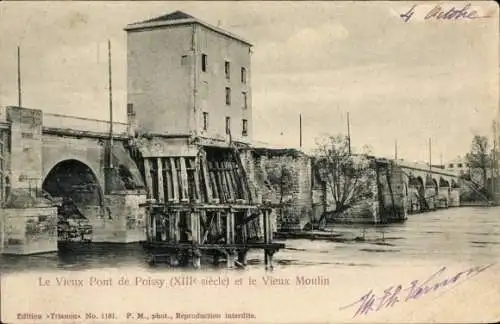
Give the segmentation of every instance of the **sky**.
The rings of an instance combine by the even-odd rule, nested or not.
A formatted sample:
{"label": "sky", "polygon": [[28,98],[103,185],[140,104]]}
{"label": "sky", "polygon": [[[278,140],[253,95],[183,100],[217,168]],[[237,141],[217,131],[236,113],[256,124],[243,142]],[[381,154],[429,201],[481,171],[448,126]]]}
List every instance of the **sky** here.
{"label": "sky", "polygon": [[[126,34],[123,29],[128,24],[179,10],[243,37],[254,44],[252,59],[253,140],[275,146],[299,147],[299,113],[302,117],[304,151],[313,151],[317,138],[347,132],[347,112],[350,117],[351,142],[355,151],[367,145],[374,155],[392,157],[397,143],[398,157],[413,161],[428,161],[429,152],[428,141],[432,141],[433,163],[445,162],[467,152],[474,134],[491,136],[492,120],[499,114],[498,87],[499,45],[498,7],[492,2],[472,2],[469,9],[487,17],[471,20],[449,20],[423,19],[435,5],[431,2],[173,2],[0,2],[0,106],[17,105],[16,47],[21,46],[22,106],[55,113],[102,119],[108,117],[107,66],[107,40],[111,41],[112,51],[114,116],[119,121],[126,121]],[[441,3],[443,9],[465,7],[466,2]],[[406,23],[400,16],[414,6],[414,14]]]}

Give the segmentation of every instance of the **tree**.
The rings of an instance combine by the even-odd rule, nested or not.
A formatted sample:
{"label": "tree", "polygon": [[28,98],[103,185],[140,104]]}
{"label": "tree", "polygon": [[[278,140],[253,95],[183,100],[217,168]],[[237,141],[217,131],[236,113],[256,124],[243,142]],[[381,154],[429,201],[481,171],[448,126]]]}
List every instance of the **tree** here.
{"label": "tree", "polygon": [[268,162],[266,167],[267,179],[268,183],[275,193],[276,191],[280,206],[281,208],[284,202],[285,195],[289,195],[292,188],[293,176],[294,172],[293,167],[294,161],[293,157],[285,155],[285,156],[274,157]]}
{"label": "tree", "polygon": [[279,219],[283,219],[284,213],[285,196],[289,196],[292,194],[294,178],[293,180],[294,171],[293,166],[295,161],[292,156],[286,155],[273,157],[266,162],[266,172],[267,178],[265,180],[270,188],[276,193],[276,197],[278,201],[279,215]]}
{"label": "tree", "polygon": [[491,167],[491,163],[492,159],[490,153],[487,137],[478,135],[475,135],[473,138],[470,152],[466,154],[466,160],[469,165],[470,169],[480,169],[482,173],[483,182],[483,186],[486,186],[487,182],[487,170]]}
{"label": "tree", "polygon": [[[335,212],[339,213],[347,209],[355,203],[373,197],[373,193],[371,189],[376,177],[374,170],[370,161],[365,154],[350,154],[349,149],[349,142],[346,137],[340,135],[324,137],[318,141],[316,151],[317,159],[315,165],[319,174],[320,179],[325,183],[327,191],[332,197],[335,204]],[[321,223],[327,215],[323,215],[320,220]]]}

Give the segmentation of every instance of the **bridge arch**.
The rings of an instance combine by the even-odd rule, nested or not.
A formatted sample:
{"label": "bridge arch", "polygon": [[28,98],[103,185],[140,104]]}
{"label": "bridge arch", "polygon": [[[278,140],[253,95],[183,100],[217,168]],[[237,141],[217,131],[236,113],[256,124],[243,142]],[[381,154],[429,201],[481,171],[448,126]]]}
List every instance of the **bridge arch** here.
{"label": "bridge arch", "polygon": [[424,183],[422,177],[418,176],[414,177],[415,176],[410,176],[409,179],[409,185],[412,186],[419,188],[423,187],[424,185]]}
{"label": "bridge arch", "polygon": [[428,188],[434,188],[436,195],[438,192],[439,187],[438,182],[434,177],[430,176],[426,177],[425,187]]}
{"label": "bridge arch", "polygon": [[88,164],[76,159],[65,159],[57,163],[49,170],[44,178],[42,185],[43,190],[53,197],[58,197],[64,199],[69,199],[74,202],[77,206],[84,209],[90,206],[94,208],[102,207],[104,203],[103,190],[100,182],[94,170]]}
{"label": "bridge arch", "polygon": [[440,177],[439,182],[439,187],[445,187],[449,188],[450,186],[450,184],[448,180],[442,177]]}

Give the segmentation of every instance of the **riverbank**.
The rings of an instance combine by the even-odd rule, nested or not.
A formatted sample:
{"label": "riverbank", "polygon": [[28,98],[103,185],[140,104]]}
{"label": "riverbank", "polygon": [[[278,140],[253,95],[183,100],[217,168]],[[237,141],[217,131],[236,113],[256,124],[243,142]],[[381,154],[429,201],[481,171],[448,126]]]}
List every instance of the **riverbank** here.
{"label": "riverbank", "polygon": [[329,225],[326,229],[322,230],[293,232],[278,232],[273,235],[276,240],[299,240],[318,241],[342,243],[357,242],[364,242],[382,245],[391,245],[384,241],[389,240],[393,238],[384,236],[384,232],[374,235],[373,231],[367,231],[363,228],[356,232],[352,230],[352,226],[332,227],[336,225]]}
{"label": "riverbank", "polygon": [[498,206],[498,205],[491,201],[488,202],[484,201],[473,201],[469,202],[461,202],[460,206],[458,207],[493,207]]}

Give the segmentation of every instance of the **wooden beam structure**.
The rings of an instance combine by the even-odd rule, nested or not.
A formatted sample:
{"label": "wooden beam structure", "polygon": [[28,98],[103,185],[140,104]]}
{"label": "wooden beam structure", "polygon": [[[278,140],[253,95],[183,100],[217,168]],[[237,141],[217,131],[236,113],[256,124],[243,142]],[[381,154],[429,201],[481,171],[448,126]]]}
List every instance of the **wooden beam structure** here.
{"label": "wooden beam structure", "polygon": [[163,202],[165,201],[164,188],[163,169],[163,167],[162,158],[157,158],[157,163],[158,167],[157,168],[158,188],[158,200],[159,202]]}
{"label": "wooden beam structure", "polygon": [[[221,257],[226,259],[226,267],[245,266],[248,249],[263,249],[266,269],[272,269],[272,255],[285,245],[272,243],[273,237],[270,208],[252,203],[247,189],[248,183],[238,155],[228,149],[202,148],[207,151],[197,156],[166,156],[151,158],[143,158],[144,174],[150,198],[156,198],[147,202],[148,220],[148,240],[144,245],[155,261],[159,256],[167,255],[171,266],[190,264],[195,268],[200,268],[203,254],[213,257],[216,264]],[[263,227],[264,236],[260,235],[259,226]]]}

